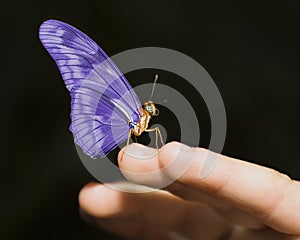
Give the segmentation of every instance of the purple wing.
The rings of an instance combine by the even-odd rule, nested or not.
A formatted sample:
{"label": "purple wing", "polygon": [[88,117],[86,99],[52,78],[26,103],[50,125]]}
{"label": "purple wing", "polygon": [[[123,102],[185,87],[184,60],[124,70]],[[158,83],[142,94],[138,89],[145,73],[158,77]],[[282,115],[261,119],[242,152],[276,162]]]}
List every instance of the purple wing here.
{"label": "purple wing", "polygon": [[60,71],[65,84],[71,95],[71,124],[70,129],[74,136],[75,143],[81,147],[85,153],[94,158],[104,157],[118,145],[126,140],[130,129],[127,121],[137,122],[140,116],[139,111],[141,104],[138,98],[130,85],[119,69],[115,65],[102,49],[91,39],[85,34],[68,24],[55,20],[47,20],[40,26],[39,35],[41,41],[56,63]]}

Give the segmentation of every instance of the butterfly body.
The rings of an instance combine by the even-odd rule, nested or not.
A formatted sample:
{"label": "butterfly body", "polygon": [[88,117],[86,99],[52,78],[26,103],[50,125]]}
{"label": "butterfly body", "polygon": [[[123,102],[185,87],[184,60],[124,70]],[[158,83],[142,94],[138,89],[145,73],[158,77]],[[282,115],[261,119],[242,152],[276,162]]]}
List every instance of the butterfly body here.
{"label": "butterfly body", "polygon": [[131,130],[131,133],[135,135],[136,136],[140,136],[144,131],[148,130],[148,126],[151,118],[153,116],[157,116],[158,114],[158,110],[152,101],[147,101],[140,109],[140,115],[139,119],[137,123],[129,122]]}

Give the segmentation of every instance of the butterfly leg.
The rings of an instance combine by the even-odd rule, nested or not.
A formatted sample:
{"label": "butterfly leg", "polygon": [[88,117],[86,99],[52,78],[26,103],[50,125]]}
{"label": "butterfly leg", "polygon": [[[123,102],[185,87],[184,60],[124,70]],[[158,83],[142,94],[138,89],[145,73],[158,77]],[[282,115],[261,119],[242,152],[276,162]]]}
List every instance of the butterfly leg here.
{"label": "butterfly leg", "polygon": [[127,140],[126,147],[129,145],[130,138],[132,134],[132,129],[129,130],[131,131],[129,131]]}
{"label": "butterfly leg", "polygon": [[138,143],[136,135],[134,135],[135,141],[137,143]]}
{"label": "butterfly leg", "polygon": [[164,144],[161,133],[158,127],[155,128],[148,129],[144,130],[147,132],[151,132],[155,131],[156,135],[156,147],[158,150],[158,135],[160,139],[162,145],[164,145]]}
{"label": "butterfly leg", "polygon": [[163,139],[162,140],[162,135],[159,128],[157,126],[157,132],[160,138],[160,140],[162,145],[165,145]]}

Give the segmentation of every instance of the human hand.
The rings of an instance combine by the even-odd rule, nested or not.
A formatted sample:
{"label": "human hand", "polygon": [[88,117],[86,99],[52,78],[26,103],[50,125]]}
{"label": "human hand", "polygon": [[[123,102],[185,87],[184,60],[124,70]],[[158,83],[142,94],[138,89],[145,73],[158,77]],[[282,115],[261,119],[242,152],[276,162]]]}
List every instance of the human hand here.
{"label": "human hand", "polygon": [[[239,239],[248,240],[300,240],[300,181],[291,180],[288,176],[271,169],[217,154],[218,162],[209,172],[207,176],[200,178],[199,173],[203,167],[209,163],[205,156],[210,151],[200,148],[193,148],[175,142],[164,145],[157,155],[151,157],[145,161],[138,158],[153,154],[154,150],[139,144],[131,144],[124,151],[134,152],[137,156],[133,158],[121,151],[119,155],[119,165],[125,176],[133,182],[144,185],[154,187],[163,179],[174,179],[172,183],[164,189],[146,193],[131,193],[118,191],[113,188],[97,183],[90,183],[81,190],[79,197],[80,207],[84,216],[88,216],[97,225],[120,236],[130,239],[174,239],[235,240]],[[188,169],[177,179],[178,166],[186,162],[192,163]],[[117,187],[119,183],[115,183],[111,185]],[[150,175],[156,171],[155,176]]]}

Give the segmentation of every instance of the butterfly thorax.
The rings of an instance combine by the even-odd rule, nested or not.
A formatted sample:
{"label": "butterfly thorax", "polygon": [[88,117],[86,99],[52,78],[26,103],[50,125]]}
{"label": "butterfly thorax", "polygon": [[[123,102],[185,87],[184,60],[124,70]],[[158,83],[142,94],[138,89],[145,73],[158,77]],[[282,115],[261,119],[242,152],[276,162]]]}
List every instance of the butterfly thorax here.
{"label": "butterfly thorax", "polygon": [[152,116],[157,116],[158,114],[158,109],[157,109],[152,101],[147,101],[140,109],[140,115],[139,119],[137,123],[134,123],[130,122],[129,125],[132,130],[132,133],[136,136],[140,136],[144,131],[148,129],[148,127],[150,120]]}

